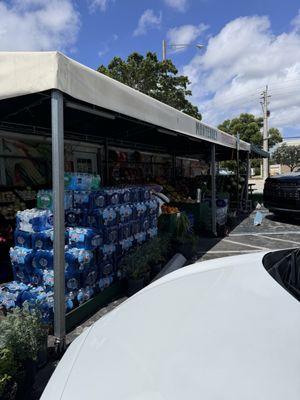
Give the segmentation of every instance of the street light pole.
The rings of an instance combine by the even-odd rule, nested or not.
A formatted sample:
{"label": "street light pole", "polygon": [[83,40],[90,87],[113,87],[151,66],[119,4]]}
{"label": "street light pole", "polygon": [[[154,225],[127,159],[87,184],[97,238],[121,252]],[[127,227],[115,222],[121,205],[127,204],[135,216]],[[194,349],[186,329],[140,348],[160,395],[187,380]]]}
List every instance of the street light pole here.
{"label": "street light pole", "polygon": [[[194,45],[186,44],[167,44],[165,39],[164,41],[163,39],[162,44],[162,61],[164,62],[166,61],[167,51],[167,47],[180,49],[181,48],[190,47]],[[205,46],[202,44],[196,44],[195,47],[199,49],[203,48]]]}

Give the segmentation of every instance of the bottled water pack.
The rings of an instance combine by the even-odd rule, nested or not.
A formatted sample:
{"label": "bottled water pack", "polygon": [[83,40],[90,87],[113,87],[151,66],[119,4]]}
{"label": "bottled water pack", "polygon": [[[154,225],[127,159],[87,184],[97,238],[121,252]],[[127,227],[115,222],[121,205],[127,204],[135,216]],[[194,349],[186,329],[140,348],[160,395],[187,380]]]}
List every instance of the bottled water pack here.
{"label": "bottled water pack", "polygon": [[101,211],[101,222],[103,226],[115,226],[117,223],[117,213],[115,208],[111,207],[107,207]]}
{"label": "bottled water pack", "polygon": [[23,247],[27,248],[31,248],[31,236],[30,232],[27,232],[16,229],[14,233],[14,238],[15,246]]}
{"label": "bottled water pack", "polygon": [[95,265],[84,269],[81,273],[81,287],[86,288],[84,287],[89,287],[93,288],[96,285],[99,275],[98,267]]}
{"label": "bottled water pack", "polygon": [[85,210],[77,209],[72,209],[74,208],[65,211],[65,223],[67,227],[76,227],[85,226],[86,216]]}
{"label": "bottled water pack", "polygon": [[[34,233],[31,234],[31,238],[32,248],[36,250],[51,250],[53,247],[53,229],[43,231]],[[65,244],[68,244],[68,232],[66,229],[65,234]]]}
{"label": "bottled water pack", "polygon": [[100,278],[100,279],[98,283],[99,290],[102,291],[107,288],[112,284],[114,279],[113,276],[114,275],[110,275],[103,278]]}
{"label": "bottled water pack", "polygon": [[158,231],[157,227],[152,228],[148,229],[147,233],[149,238],[151,239],[157,236],[158,232]]}
{"label": "bottled water pack", "polygon": [[133,211],[131,206],[128,204],[124,205],[121,205],[118,207],[116,209],[118,216],[118,221],[122,223],[129,222],[132,218]]}
{"label": "bottled water pack", "polygon": [[87,250],[92,250],[100,246],[102,242],[102,240],[101,235],[94,230],[90,228],[70,227],[68,228],[69,238],[69,243],[70,247],[83,248]]}
{"label": "bottled water pack", "polygon": [[99,258],[100,262],[108,260],[110,260],[115,256],[116,252],[117,249],[115,244],[104,244],[103,246],[99,248]]}
{"label": "bottled water pack", "polygon": [[[53,210],[53,191],[51,190],[39,190],[37,194],[37,208],[40,209]],[[67,191],[67,189],[64,193],[64,204],[65,210],[67,210],[71,208],[73,208],[73,192],[71,191]]]}
{"label": "bottled water pack", "polygon": [[133,218],[136,219],[140,219],[145,217],[147,213],[147,207],[145,203],[141,202],[140,202],[133,205]]}
{"label": "bottled water pack", "polygon": [[106,207],[107,205],[107,201],[106,194],[104,190],[99,190],[90,193],[90,204],[91,204],[93,209],[101,209]]}
{"label": "bottled water pack", "polygon": [[118,254],[120,255],[124,255],[133,247],[134,241],[133,237],[129,237],[125,239],[119,241],[118,248]]}
{"label": "bottled water pack", "polygon": [[93,198],[91,196],[91,191],[74,191],[73,198],[73,208],[78,209],[91,209],[93,208],[93,204],[92,202]]}
{"label": "bottled water pack", "polygon": [[32,263],[32,264],[34,268],[38,268],[43,270],[46,269],[53,269],[53,250],[36,250],[33,256]]}
{"label": "bottled water pack", "polygon": [[33,209],[29,209],[22,211],[18,211],[16,216],[17,226],[18,230],[29,232],[38,232],[49,229],[53,226],[53,213],[49,210],[40,210],[35,208]]}
{"label": "bottled water pack", "polygon": [[24,268],[28,268],[29,269],[31,268],[31,264],[34,253],[32,249],[30,249],[23,247],[16,246],[12,248],[10,248],[10,258],[13,265],[18,265]]}
{"label": "bottled water pack", "polygon": [[118,205],[120,201],[119,190],[116,188],[104,188],[104,191],[106,196],[106,200],[107,206],[114,206]]}
{"label": "bottled water pack", "polygon": [[119,236],[119,227],[117,226],[114,226],[110,227],[104,227],[103,230],[103,237],[106,244],[108,244],[117,243]]}
{"label": "bottled water pack", "polygon": [[95,264],[95,260],[93,252],[89,250],[76,248],[68,248],[65,253],[65,260],[66,266],[70,266],[74,269],[81,271]]}
{"label": "bottled water pack", "polygon": [[76,191],[80,190],[87,191],[92,190],[96,190],[100,189],[101,179],[99,175],[94,175],[86,173],[65,173],[65,188],[71,190],[76,190]]}

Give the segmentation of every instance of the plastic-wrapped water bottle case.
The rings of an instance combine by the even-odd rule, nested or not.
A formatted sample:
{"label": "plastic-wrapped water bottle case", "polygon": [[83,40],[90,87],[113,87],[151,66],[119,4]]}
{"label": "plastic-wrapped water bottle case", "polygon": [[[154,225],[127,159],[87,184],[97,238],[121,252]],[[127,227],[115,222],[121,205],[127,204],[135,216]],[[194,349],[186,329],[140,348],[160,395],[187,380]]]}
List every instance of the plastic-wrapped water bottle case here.
{"label": "plastic-wrapped water bottle case", "polygon": [[[134,247],[157,235],[158,202],[151,197],[151,192],[148,187],[138,186],[114,187],[100,187],[101,180],[98,175],[78,173],[65,173],[65,196],[64,200],[65,214],[65,281],[66,311],[69,311],[88,300],[111,285],[115,279],[120,279],[122,273],[119,269],[120,260]],[[37,196],[37,208],[18,212],[16,218],[17,228],[14,234],[15,246],[10,249],[10,256],[13,268],[14,281],[0,287],[0,304],[8,309],[27,303],[32,307],[39,308],[45,322],[51,323],[53,319],[54,264],[53,257],[53,244],[54,236],[53,223],[54,193],[50,190],[40,190]]]}

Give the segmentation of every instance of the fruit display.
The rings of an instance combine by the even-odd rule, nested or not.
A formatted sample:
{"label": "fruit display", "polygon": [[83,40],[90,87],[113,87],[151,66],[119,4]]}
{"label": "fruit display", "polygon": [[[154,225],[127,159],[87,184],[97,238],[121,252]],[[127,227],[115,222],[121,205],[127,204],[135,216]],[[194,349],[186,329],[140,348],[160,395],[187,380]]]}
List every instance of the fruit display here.
{"label": "fruit display", "polygon": [[[192,204],[196,202],[197,193],[197,189],[201,189],[201,195],[202,199],[209,198],[211,195],[211,175],[200,175],[193,178],[184,178],[178,179],[172,184],[164,178],[157,178],[156,182],[163,187],[163,193],[170,199],[171,203]],[[239,193],[239,197],[242,198],[245,192],[246,180],[244,176],[240,176],[238,180],[235,175],[230,175],[226,176],[222,175],[216,175],[216,182],[217,194],[221,195],[221,197],[225,197],[234,202],[237,197],[237,190]]]}
{"label": "fruit display", "polygon": [[16,199],[16,195],[12,192],[14,191],[2,191],[4,192],[0,192],[0,204],[3,203],[10,203],[15,201]]}
{"label": "fruit display", "polygon": [[22,210],[26,208],[26,204],[18,197],[14,191],[2,191],[4,192],[0,192],[0,214],[7,220],[13,220],[15,217],[17,211]]}
{"label": "fruit display", "polygon": [[14,220],[16,215],[17,211],[26,209],[26,204],[17,199],[13,204],[2,206],[0,206],[0,214],[7,220]]}
{"label": "fruit display", "polygon": [[183,203],[188,202],[194,202],[191,191],[191,186],[189,183],[189,179],[187,178],[183,178],[185,179],[178,180],[172,185],[166,180],[162,178],[158,178],[157,177],[156,182],[163,187],[163,194],[164,194],[169,198],[171,202]]}
{"label": "fruit display", "polygon": [[162,205],[161,209],[163,214],[176,214],[180,212],[178,208],[177,207],[173,207],[169,205],[165,204],[163,205]]}
{"label": "fruit display", "polygon": [[33,190],[29,187],[25,188],[27,189],[21,190],[17,190],[15,191],[20,198],[24,201],[34,201],[36,198],[36,194],[37,194],[35,190]]}

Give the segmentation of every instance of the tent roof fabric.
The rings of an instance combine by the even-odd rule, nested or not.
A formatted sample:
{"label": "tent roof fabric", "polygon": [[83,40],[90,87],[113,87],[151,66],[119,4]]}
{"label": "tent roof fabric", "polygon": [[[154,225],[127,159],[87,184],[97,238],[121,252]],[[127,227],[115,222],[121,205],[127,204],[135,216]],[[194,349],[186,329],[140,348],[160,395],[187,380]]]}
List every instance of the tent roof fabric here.
{"label": "tent roof fabric", "polygon": [[[58,52],[0,52],[0,78],[1,82],[0,93],[0,100],[44,91],[52,89],[56,89],[81,101],[113,111],[184,135],[228,147],[236,149],[237,145],[235,137],[210,126],[171,107],[79,63]],[[239,144],[240,150],[250,151],[250,144],[240,140]]]}

